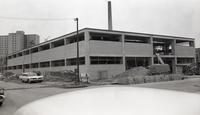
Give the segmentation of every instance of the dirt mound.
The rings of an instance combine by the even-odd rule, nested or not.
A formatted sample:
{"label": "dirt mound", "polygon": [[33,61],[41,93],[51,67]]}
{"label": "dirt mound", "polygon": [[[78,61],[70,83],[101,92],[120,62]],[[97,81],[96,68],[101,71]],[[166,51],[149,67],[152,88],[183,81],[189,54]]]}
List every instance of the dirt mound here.
{"label": "dirt mound", "polygon": [[135,84],[139,83],[144,82],[144,77],[148,75],[149,70],[143,67],[137,67],[130,69],[122,73],[117,75],[113,78],[113,82],[112,83],[116,84],[120,84],[124,85],[129,84]]}
{"label": "dirt mound", "polygon": [[65,71],[53,71],[45,72],[44,79],[44,81],[62,81],[67,82],[74,81],[75,77],[76,79],[76,75],[73,71],[67,70],[63,70]]}
{"label": "dirt mound", "polygon": [[147,76],[148,74],[148,72],[149,70],[141,66],[139,67],[135,67],[124,72],[115,76],[115,78],[128,77],[134,77]]}

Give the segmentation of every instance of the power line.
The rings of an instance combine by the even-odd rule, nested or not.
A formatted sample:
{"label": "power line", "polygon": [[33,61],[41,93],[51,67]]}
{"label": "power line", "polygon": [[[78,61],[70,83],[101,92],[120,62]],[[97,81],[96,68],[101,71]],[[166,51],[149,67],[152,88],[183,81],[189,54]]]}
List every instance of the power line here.
{"label": "power line", "polygon": [[11,20],[18,20],[31,21],[63,21],[70,20],[74,20],[74,18],[29,18],[15,17],[8,17],[0,16],[0,19]]}

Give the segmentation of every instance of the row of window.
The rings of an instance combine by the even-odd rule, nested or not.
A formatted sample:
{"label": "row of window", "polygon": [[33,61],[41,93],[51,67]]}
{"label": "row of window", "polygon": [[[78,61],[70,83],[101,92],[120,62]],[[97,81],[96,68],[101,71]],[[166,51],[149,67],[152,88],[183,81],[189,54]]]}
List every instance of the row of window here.
{"label": "row of window", "polygon": [[[67,38],[58,40],[47,44],[45,44],[41,46],[26,50],[22,52],[16,53],[18,54],[13,54],[12,56],[8,56],[8,59],[10,59],[22,56],[23,55],[27,55],[33,53],[39,52],[40,51],[47,50],[53,48],[59,47],[65,45],[77,42],[76,36],[72,36]],[[122,40],[122,38],[120,34],[106,34],[100,33],[90,32],[90,40],[108,41],[117,42],[121,42]],[[130,43],[145,43],[147,44],[151,42],[150,37],[140,36],[135,36],[125,35],[124,41]],[[153,40],[154,44],[162,45],[163,43],[166,44],[170,44],[172,43],[172,39],[168,40],[169,39],[154,38]],[[193,41],[177,40],[176,39],[176,44],[179,45],[190,46],[194,46],[194,42]],[[83,41],[84,39],[84,35],[82,32],[79,36],[79,41]]]}
{"label": "row of window", "polygon": [[[64,59],[59,60],[47,61],[42,62],[38,63],[26,64],[24,64],[24,68],[26,69],[31,68],[37,68],[41,67],[39,68],[51,67],[49,66],[53,67],[66,66],[64,65],[71,66],[75,65],[77,64],[77,60],[76,59],[78,58],[69,58],[71,59],[66,59],[66,63]],[[91,56],[90,58],[90,62],[92,65],[95,64],[121,64],[123,63],[122,58],[123,57],[105,57]],[[14,69],[22,69],[23,67],[22,65],[19,65],[15,66],[9,66],[8,68],[9,70]],[[85,63],[85,57],[80,57],[79,60],[79,65],[84,65]]]}
{"label": "row of window", "polygon": [[123,62],[122,57],[103,57],[91,56],[90,59],[90,63],[93,64],[122,64]]}
{"label": "row of window", "polygon": [[[24,64],[24,68],[26,69],[31,68],[38,68],[41,67],[39,68],[51,67],[49,66],[54,67],[65,66],[65,60],[63,59],[60,60],[46,61],[38,63],[26,64]],[[66,59],[66,65],[69,66],[76,65],[76,59],[78,58],[69,58],[71,59]],[[19,65],[15,66],[9,66],[8,68],[9,70],[14,69],[22,69],[23,67],[22,65]],[[85,57],[80,57],[79,60],[79,65],[84,65],[85,63]]]}
{"label": "row of window", "polygon": [[[64,65],[70,66],[78,64],[75,62],[77,62],[76,58],[69,58],[71,59],[66,59],[66,63],[64,59],[58,60],[48,61],[37,63],[28,64],[24,64],[24,68],[26,69],[31,68],[39,68],[51,67],[49,66],[53,67],[66,66]],[[90,56],[90,63],[91,65],[106,64],[121,64],[123,63],[122,59],[123,61],[122,57],[114,57],[96,56]],[[126,64],[127,68],[131,68],[137,66],[148,66],[149,64],[149,57],[126,57]],[[177,63],[179,64],[192,63],[194,59],[192,58],[177,58]],[[9,65],[8,70],[17,69],[22,69],[23,67],[22,65],[19,65],[15,66],[10,66]],[[85,63],[85,57],[80,57],[79,59],[79,63],[80,65],[84,65]],[[155,59],[153,60],[155,61]],[[165,59],[164,61],[166,61]],[[157,62],[153,62],[155,63]],[[170,61],[169,63],[171,63]]]}
{"label": "row of window", "polygon": [[192,58],[177,58],[177,64],[184,64],[193,63],[194,61],[194,59]]}
{"label": "row of window", "polygon": [[[14,54],[10,56],[8,56],[8,59],[10,59],[18,57],[25,55],[32,54],[30,53],[35,53],[41,51],[47,50],[53,48],[59,47],[65,45],[65,41],[67,46],[67,44],[69,44],[73,43],[77,41],[76,36],[73,36],[65,39],[63,39],[56,41],[55,41],[51,43],[45,44],[41,46],[30,49],[28,49],[22,52],[20,52],[16,54]],[[84,34],[80,34],[79,37],[79,41],[83,41],[84,39]]]}

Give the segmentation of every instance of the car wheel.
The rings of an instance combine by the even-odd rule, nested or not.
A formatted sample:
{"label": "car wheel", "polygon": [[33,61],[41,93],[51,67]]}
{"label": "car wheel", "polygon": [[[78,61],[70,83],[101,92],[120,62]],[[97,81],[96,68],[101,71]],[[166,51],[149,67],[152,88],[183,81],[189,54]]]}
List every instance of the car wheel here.
{"label": "car wheel", "polygon": [[2,106],[3,102],[0,102],[0,106]]}

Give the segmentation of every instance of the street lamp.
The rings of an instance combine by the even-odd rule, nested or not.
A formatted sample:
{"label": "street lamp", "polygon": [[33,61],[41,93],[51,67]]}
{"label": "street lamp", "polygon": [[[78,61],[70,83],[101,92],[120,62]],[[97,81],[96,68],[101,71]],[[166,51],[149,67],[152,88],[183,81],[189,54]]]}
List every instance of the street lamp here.
{"label": "street lamp", "polygon": [[32,48],[34,44],[34,41],[32,39],[30,43],[31,44],[30,49],[31,63],[30,61],[29,69],[30,71],[29,72],[33,71],[32,70]]}
{"label": "street lamp", "polygon": [[77,48],[77,57],[76,61],[77,67],[77,81],[79,84],[80,80],[79,73],[80,73],[79,68],[79,40],[78,33],[79,35],[78,24],[78,18],[75,18],[74,21],[76,21],[76,25],[77,29],[76,34]]}

